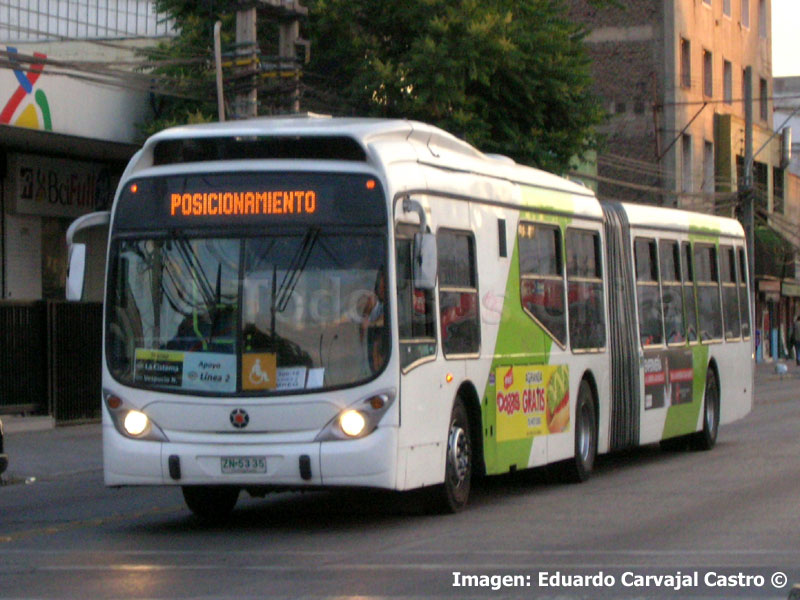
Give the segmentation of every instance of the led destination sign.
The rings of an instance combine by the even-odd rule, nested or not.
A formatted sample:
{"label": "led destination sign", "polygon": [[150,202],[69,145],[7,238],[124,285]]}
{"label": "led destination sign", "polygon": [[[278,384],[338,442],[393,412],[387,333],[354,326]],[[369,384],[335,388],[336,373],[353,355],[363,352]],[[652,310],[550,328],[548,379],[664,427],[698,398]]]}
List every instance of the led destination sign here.
{"label": "led destination sign", "polygon": [[151,231],[155,229],[175,231],[185,228],[218,228],[280,225],[303,226],[310,225],[383,226],[387,220],[387,203],[382,189],[374,178],[364,174],[228,172],[220,173],[145,177],[127,182],[120,195],[114,214],[113,231]]}
{"label": "led destination sign", "polygon": [[317,193],[312,190],[277,190],[273,191],[250,191],[170,194],[170,216],[207,216],[230,215],[235,216],[262,215],[311,214],[317,211]]}

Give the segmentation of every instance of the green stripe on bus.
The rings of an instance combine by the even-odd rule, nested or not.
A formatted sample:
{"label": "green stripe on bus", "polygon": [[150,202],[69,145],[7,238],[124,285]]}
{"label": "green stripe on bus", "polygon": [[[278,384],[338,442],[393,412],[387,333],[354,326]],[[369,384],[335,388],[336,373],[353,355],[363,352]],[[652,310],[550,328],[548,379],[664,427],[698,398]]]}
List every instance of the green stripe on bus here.
{"label": "green stripe on bus", "polygon": [[704,345],[697,345],[692,348],[694,377],[693,382],[692,403],[670,406],[667,413],[662,439],[678,436],[695,432],[702,406],[708,360],[709,348]]}

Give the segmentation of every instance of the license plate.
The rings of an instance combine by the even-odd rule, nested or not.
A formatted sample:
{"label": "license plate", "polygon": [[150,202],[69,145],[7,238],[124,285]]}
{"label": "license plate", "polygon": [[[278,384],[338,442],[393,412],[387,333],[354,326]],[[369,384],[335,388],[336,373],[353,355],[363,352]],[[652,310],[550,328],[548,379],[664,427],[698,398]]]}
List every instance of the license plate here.
{"label": "license plate", "polygon": [[266,473],[266,461],[265,457],[252,457],[241,456],[237,457],[221,457],[221,470],[223,474],[261,473]]}

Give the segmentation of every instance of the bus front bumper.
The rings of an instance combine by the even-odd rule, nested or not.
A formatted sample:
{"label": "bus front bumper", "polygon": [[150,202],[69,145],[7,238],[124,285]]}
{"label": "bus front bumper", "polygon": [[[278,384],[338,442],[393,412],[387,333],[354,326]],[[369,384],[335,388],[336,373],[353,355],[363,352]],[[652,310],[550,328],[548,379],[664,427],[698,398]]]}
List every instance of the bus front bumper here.
{"label": "bus front bumper", "polygon": [[[216,444],[173,443],[130,439],[122,436],[110,425],[104,425],[104,470],[105,484],[112,487],[131,485],[213,485],[315,487],[368,487],[394,489],[396,485],[397,431],[396,427],[380,427],[366,437],[353,440],[302,443]],[[236,472],[250,469],[255,472]]]}

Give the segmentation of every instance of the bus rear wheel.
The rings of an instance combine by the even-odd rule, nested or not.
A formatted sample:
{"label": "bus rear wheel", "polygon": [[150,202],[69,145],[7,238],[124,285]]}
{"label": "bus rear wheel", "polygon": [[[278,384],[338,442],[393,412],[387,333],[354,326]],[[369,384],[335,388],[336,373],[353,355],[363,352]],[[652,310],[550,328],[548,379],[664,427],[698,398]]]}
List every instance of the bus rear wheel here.
{"label": "bus rear wheel", "polygon": [[238,487],[224,486],[183,486],[182,490],[185,503],[195,516],[208,523],[220,522],[230,515],[236,504],[240,491]]}
{"label": "bus rear wheel", "polygon": [[575,421],[574,456],[563,464],[563,472],[566,480],[573,483],[580,483],[586,481],[590,476],[593,469],[597,453],[597,418],[594,405],[592,391],[588,382],[584,378],[580,385],[576,404]]}
{"label": "bus rear wheel", "polygon": [[716,374],[713,368],[709,368],[707,373],[703,409],[703,429],[693,435],[692,442],[693,449],[706,451],[711,449],[715,446],[717,438],[720,419],[720,392],[719,383]]}

